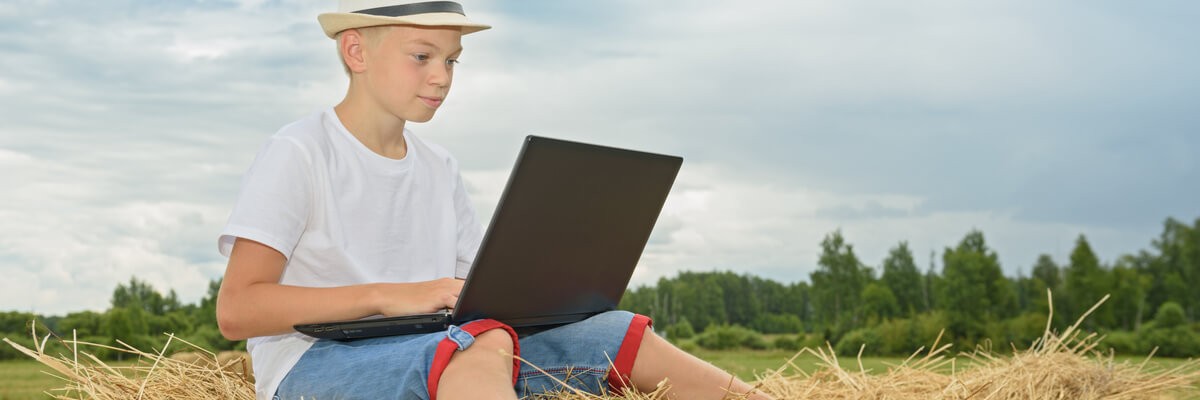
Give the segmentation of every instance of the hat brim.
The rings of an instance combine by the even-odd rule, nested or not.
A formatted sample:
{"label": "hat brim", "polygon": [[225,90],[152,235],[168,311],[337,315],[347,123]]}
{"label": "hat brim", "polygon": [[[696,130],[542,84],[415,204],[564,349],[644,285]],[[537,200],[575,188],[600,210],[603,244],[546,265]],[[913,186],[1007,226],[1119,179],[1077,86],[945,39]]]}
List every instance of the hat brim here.
{"label": "hat brim", "polygon": [[335,38],[338,33],[348,29],[387,25],[406,25],[429,26],[461,27],[463,35],[489,29],[490,25],[475,23],[460,14],[446,12],[448,13],[431,13],[394,17],[354,13],[323,13],[318,16],[318,20],[326,35],[331,38]]}

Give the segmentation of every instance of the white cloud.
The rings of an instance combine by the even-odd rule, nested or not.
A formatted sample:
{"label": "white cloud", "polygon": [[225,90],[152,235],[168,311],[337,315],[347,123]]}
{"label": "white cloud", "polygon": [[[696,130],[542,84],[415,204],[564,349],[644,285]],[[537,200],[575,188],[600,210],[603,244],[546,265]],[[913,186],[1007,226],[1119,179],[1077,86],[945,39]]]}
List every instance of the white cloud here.
{"label": "white cloud", "polygon": [[[659,278],[673,276],[680,271],[731,270],[740,273],[750,273],[784,281],[804,281],[817,266],[822,238],[839,229],[865,265],[878,268],[890,250],[905,240],[922,270],[928,268],[931,251],[936,253],[932,259],[940,271],[942,251],[955,246],[971,229],[983,231],[990,247],[999,254],[1006,273],[1014,277],[1020,270],[1027,274],[1039,254],[1046,253],[1064,262],[1079,234],[1086,233],[1096,249],[1106,249],[1104,262],[1112,262],[1116,252],[1131,253],[1150,237],[1147,232],[1129,232],[1091,226],[1017,220],[1009,213],[988,211],[922,211],[923,199],[893,194],[842,194],[794,185],[776,185],[740,179],[719,166],[685,163],[632,280],[633,285],[652,284]],[[484,225],[501,195],[508,170],[468,171],[463,174]],[[836,215],[828,215],[831,209],[842,210]],[[858,216],[846,214],[860,211]]]}
{"label": "white cloud", "polygon": [[[223,262],[215,257],[215,237],[229,210],[220,205],[181,201],[152,201],[114,196],[113,190],[122,190],[112,181],[117,178],[111,171],[80,168],[71,164],[0,148],[0,169],[8,171],[0,180],[8,194],[0,199],[0,216],[7,228],[0,233],[0,263],[6,275],[10,273],[25,282],[0,294],[0,303],[44,313],[62,313],[82,309],[105,309],[113,287],[133,276],[148,281],[164,292],[174,288],[184,300],[194,301],[203,295],[207,282],[223,270]],[[142,174],[150,182],[155,182],[153,174]]]}
{"label": "white cloud", "polygon": [[470,170],[460,171],[481,225],[486,228],[503,192],[509,176],[509,170]]}
{"label": "white cloud", "polygon": [[213,60],[227,55],[237,49],[237,44],[230,42],[189,42],[177,41],[165,49],[166,51],[174,55],[182,62],[187,63],[198,60]]}
{"label": "white cloud", "polygon": [[[150,283],[161,291],[175,290],[184,301],[193,302],[203,296],[208,281],[223,272],[224,262],[213,257],[196,257],[200,251],[215,252],[215,235],[224,221],[225,209],[208,205],[171,203],[127,203],[109,207],[85,207],[32,210],[24,206],[25,213],[0,212],[0,216],[12,224],[0,238],[0,255],[18,254],[19,259],[2,261],[5,273],[14,273],[27,282],[0,294],[0,304],[18,306],[49,314],[58,314],[83,309],[104,310],[114,287],[134,276]],[[37,299],[27,304],[21,299]]]}
{"label": "white cloud", "polygon": [[762,274],[789,281],[805,279],[815,265],[821,238],[839,227],[836,222],[822,219],[819,215],[820,210],[844,204],[863,204],[874,202],[902,209],[910,208],[920,200],[894,195],[842,195],[809,188],[786,185],[776,185],[741,180],[714,166],[685,164],[675,188],[667,202],[655,234],[660,235],[659,229],[669,229],[668,237],[649,245],[634,279],[634,283],[651,283],[659,277],[672,275],[681,270],[729,270]]}
{"label": "white cloud", "polygon": [[[1133,252],[1150,237],[1148,232],[1128,232],[1103,227],[1017,220],[1010,214],[985,210],[958,212],[941,211],[925,212],[920,210],[921,199],[891,194],[840,194],[798,186],[783,186],[744,181],[709,166],[686,165],[668,201],[654,234],[667,236],[651,242],[634,277],[634,284],[651,284],[659,278],[687,270],[728,270],[765,276],[785,281],[807,280],[810,273],[817,268],[821,239],[839,229],[865,265],[878,268],[890,250],[903,241],[907,242],[923,270],[929,265],[931,251],[935,252],[934,261],[940,271],[940,257],[945,248],[955,246],[971,229],[984,232],[990,248],[997,252],[1007,275],[1027,274],[1039,254],[1049,254],[1061,262],[1065,260],[1079,234],[1086,232],[1095,249],[1105,249],[1104,262],[1112,262],[1116,254]],[[823,210],[846,205],[870,205],[859,210],[887,209],[887,213],[853,218],[825,216]]]}

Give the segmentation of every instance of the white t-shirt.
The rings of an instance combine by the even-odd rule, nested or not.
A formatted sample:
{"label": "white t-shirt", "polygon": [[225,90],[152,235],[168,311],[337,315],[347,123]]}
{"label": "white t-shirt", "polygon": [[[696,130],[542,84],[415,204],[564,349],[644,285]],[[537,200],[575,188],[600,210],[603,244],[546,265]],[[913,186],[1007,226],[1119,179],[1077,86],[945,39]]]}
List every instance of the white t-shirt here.
{"label": "white t-shirt", "polygon": [[[460,175],[456,161],[445,149],[424,141],[405,129],[407,155],[401,160],[387,158],[370,150],[345,129],[332,108],[285,126],[267,141],[244,177],[236,204],[218,242],[220,254],[228,256],[237,237],[264,243],[287,257],[280,284],[311,287],[330,287],[379,282],[416,282],[448,277],[465,278],[481,241],[481,231]],[[270,398],[286,374],[315,340],[298,333],[250,338],[247,347],[253,361],[258,399]]]}

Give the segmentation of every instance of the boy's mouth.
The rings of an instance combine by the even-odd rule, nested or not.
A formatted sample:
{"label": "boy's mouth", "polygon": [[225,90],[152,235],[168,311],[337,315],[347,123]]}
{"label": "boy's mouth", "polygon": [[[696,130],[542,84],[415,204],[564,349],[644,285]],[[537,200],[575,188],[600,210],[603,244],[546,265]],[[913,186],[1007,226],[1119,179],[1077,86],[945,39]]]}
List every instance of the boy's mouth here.
{"label": "boy's mouth", "polygon": [[438,108],[442,103],[444,99],[443,98],[431,97],[418,96],[421,101],[431,108]]}

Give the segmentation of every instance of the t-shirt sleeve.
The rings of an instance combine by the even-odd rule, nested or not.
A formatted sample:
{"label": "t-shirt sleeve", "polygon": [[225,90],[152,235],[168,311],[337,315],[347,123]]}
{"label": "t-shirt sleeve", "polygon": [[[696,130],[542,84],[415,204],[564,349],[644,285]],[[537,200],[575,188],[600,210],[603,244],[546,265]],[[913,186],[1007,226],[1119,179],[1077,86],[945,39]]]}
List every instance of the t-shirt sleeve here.
{"label": "t-shirt sleeve", "polygon": [[221,254],[228,257],[237,238],[249,239],[271,247],[290,259],[307,223],[312,201],[311,166],[309,156],[294,139],[276,136],[271,138],[258,153],[252,165],[243,178],[238,198],[227,224],[218,240],[218,248]]}
{"label": "t-shirt sleeve", "polygon": [[457,217],[457,261],[455,271],[455,277],[465,279],[468,275],[482,239],[481,229],[461,175],[455,167],[454,173],[456,183],[454,197],[455,210]]}

